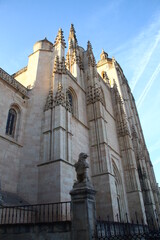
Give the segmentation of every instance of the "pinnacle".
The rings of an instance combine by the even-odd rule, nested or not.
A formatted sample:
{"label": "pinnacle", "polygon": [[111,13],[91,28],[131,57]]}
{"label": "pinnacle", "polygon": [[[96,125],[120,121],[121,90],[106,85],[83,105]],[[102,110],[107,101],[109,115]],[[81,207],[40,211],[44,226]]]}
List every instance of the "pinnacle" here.
{"label": "pinnacle", "polygon": [[77,44],[78,42],[76,36],[76,32],[73,24],[71,24],[71,26],[69,34],[69,39],[73,39],[72,40],[74,39]]}
{"label": "pinnacle", "polygon": [[92,46],[89,40],[87,43],[87,49],[90,53],[92,50]]}
{"label": "pinnacle", "polygon": [[60,43],[65,47],[66,47],[65,39],[64,38],[62,29],[60,28],[58,32],[57,36],[55,40],[54,45],[56,45]]}

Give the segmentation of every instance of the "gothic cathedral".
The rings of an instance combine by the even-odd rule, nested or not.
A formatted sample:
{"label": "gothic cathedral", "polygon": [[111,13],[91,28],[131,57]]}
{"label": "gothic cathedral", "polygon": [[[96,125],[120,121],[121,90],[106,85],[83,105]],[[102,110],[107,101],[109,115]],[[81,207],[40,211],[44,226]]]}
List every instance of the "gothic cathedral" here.
{"label": "gothic cathedral", "polygon": [[0,193],[0,204],[4,205],[15,204],[26,202],[31,204],[40,203],[60,202],[70,200],[70,191],[76,178],[75,174],[74,165],[78,158],[79,153],[83,152],[88,154],[89,174],[96,192],[96,214],[105,220],[108,216],[116,222],[117,217],[123,221],[127,214],[129,221],[135,217],[135,210],[146,223],[148,218],[156,219],[160,212],[160,194],[149,155],[146,146],[134,99],[127,81],[119,64],[114,58],[109,58],[107,53],[103,49],[100,56],[100,60],[96,63],[91,44],[88,40],[87,51],[79,46],[73,25],[71,25],[68,41],[68,50],[65,56],[66,45],[62,29],[58,31],[54,44],[46,39],[36,42],[33,48],[33,53],[29,55],[28,65],[11,76],[0,68],[0,180],[1,184]]}

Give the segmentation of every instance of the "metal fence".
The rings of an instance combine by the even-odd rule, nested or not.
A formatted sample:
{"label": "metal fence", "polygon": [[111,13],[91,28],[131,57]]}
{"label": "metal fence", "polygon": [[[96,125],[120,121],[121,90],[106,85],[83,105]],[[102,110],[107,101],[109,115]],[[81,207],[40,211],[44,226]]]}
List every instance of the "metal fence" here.
{"label": "metal fence", "polygon": [[59,202],[57,203],[37,204],[33,205],[15,206],[1,206],[0,209],[0,224],[12,224],[41,223],[46,223],[62,221],[70,221],[71,217],[70,216],[70,209],[71,203],[69,202]]}
{"label": "metal fence", "polygon": [[127,219],[127,221],[126,222],[122,222],[118,221],[116,222],[110,221],[108,218],[108,221],[101,221],[100,219],[96,222],[96,226],[95,231],[92,238],[95,240],[156,240],[160,239],[160,229],[158,219],[155,223],[152,219],[148,220],[148,224],[144,224],[143,220],[140,221],[139,222],[137,218],[134,223],[133,220],[130,224]]}

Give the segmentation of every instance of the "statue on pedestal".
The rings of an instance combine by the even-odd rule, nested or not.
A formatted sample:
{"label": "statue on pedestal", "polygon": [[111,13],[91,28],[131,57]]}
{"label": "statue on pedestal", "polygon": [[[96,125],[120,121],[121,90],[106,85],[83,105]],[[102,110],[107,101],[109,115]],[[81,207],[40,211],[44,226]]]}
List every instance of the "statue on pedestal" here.
{"label": "statue on pedestal", "polygon": [[88,175],[88,171],[89,165],[86,161],[86,160],[88,156],[86,153],[80,153],[79,156],[78,162],[76,162],[74,166],[77,174],[77,180],[74,185],[74,187],[83,187],[84,185],[89,187],[93,188],[93,187],[89,179]]}

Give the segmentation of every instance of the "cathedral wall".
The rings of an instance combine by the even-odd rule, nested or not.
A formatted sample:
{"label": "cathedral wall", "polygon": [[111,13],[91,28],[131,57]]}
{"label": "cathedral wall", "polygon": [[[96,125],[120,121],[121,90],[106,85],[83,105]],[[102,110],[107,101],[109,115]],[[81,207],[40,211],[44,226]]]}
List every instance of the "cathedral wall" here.
{"label": "cathedral wall", "polygon": [[38,188],[38,202],[41,203],[60,202],[61,193],[60,180],[60,164],[58,160],[56,161],[51,161],[46,164],[42,164],[38,165],[38,183],[39,181]]}
{"label": "cathedral wall", "polygon": [[[75,174],[75,170],[73,166],[77,161],[80,152],[86,152],[89,156],[88,137],[88,129],[76,118],[71,116],[70,123],[69,131],[71,131],[71,134],[67,134],[66,130],[61,130],[57,128],[56,134],[54,131],[53,138],[53,150],[52,159],[42,163],[38,165],[39,172],[38,173],[38,180],[39,184],[38,191],[38,198],[39,202],[48,202],[67,201],[71,199],[69,193],[72,188],[75,178],[76,180]],[[63,117],[63,127],[65,127],[66,123]],[[60,106],[61,110],[63,109],[65,111],[62,106]],[[56,117],[55,121],[59,121]],[[53,125],[56,126],[56,122]],[[68,148],[68,154],[66,153]]]}
{"label": "cathedral wall", "polygon": [[81,87],[76,80],[72,79],[71,77],[67,75],[63,82],[63,85],[66,90],[69,89],[73,90],[73,101],[75,101],[77,106],[77,114],[74,114],[76,118],[82,122],[83,124],[87,126],[87,121],[86,104],[86,94],[84,90]]}
{"label": "cathedral wall", "polygon": [[[9,86],[0,80],[0,109],[1,113],[0,120],[0,164],[0,178],[3,191],[8,191],[16,193],[19,179],[19,165],[21,160],[20,158],[20,154],[23,148],[23,144],[24,144],[23,140],[24,132],[25,119],[27,106],[27,100],[22,97],[20,93],[19,93]],[[9,136],[11,135],[6,134],[6,130],[8,115],[10,108],[14,108],[17,113],[17,118],[14,132],[14,136]]]}
{"label": "cathedral wall", "polygon": [[52,52],[48,51],[38,51],[31,55],[29,60],[28,69],[28,79],[34,83],[34,87],[30,92],[30,99],[28,102],[28,109],[26,119],[24,139],[24,147],[21,156],[22,160],[20,166],[20,181],[18,191],[21,196],[28,201],[32,203],[37,202],[38,182],[38,171],[37,164],[39,164],[40,158],[41,137],[42,127],[42,120],[44,116],[44,107],[49,90],[50,84],[51,74],[52,56]]}

